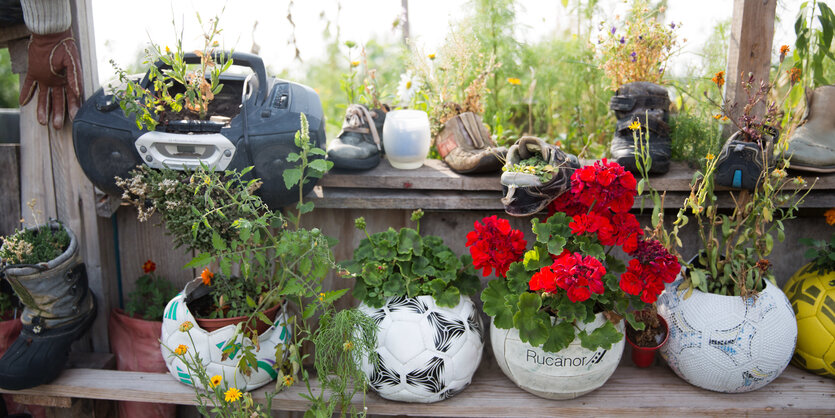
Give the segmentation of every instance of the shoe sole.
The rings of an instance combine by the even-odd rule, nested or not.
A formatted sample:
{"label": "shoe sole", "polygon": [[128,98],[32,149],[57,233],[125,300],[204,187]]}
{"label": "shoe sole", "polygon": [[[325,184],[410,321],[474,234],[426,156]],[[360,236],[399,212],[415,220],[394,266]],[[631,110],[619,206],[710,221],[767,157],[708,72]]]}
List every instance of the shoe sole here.
{"label": "shoe sole", "polygon": [[343,158],[336,156],[329,156],[328,160],[334,162],[334,168],[349,170],[367,170],[375,168],[379,164],[381,159],[379,153],[370,157],[363,159],[347,158]]}
{"label": "shoe sole", "polygon": [[792,163],[790,161],[789,169],[794,170],[801,171],[805,171],[819,173],[835,173],[835,165],[829,166],[820,167],[812,166],[808,166],[800,164]]}

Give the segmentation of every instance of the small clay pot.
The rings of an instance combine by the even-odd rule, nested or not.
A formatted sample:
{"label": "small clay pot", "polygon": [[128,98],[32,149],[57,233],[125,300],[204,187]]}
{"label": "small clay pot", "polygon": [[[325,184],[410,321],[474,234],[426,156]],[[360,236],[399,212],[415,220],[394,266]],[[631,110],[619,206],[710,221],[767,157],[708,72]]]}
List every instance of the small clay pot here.
{"label": "small clay pot", "polygon": [[629,333],[625,333],[627,337],[627,341],[632,348],[632,353],[631,357],[634,363],[637,367],[644,368],[649,367],[653,362],[657,351],[666,343],[669,336],[669,330],[667,322],[659,315],[657,315],[659,322],[664,330],[664,338],[658,345],[651,347],[643,347],[638,345],[629,337]]}

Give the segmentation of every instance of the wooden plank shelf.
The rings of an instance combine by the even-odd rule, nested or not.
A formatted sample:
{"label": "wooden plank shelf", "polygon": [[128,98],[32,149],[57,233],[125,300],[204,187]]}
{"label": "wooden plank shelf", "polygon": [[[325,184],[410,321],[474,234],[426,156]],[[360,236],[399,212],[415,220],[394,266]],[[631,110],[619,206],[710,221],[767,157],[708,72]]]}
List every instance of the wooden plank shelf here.
{"label": "wooden plank shelf", "polygon": [[[680,379],[664,365],[643,369],[621,365],[602,388],[577,399],[560,401],[542,399],[519,389],[496,368],[482,368],[476,375],[473,382],[465,391],[451,399],[432,404],[408,404],[384,400],[375,394],[368,394],[365,405],[370,415],[500,417],[619,415],[645,416],[649,414],[667,416],[744,414],[767,415],[835,415],[835,380],[818,376],[791,366],[776,380],[758,391],[742,394],[717,393],[694,387]],[[187,405],[196,404],[193,389],[178,382],[167,374],[84,369],[68,369],[52,383],[28,390],[0,392],[28,395],[167,403]],[[300,396],[304,386],[297,385],[273,397],[273,410],[302,411],[307,409],[309,403]],[[267,388],[253,391],[254,399],[264,402]],[[362,410],[362,400],[356,397],[355,406]]]}
{"label": "wooden plank shelf", "polygon": [[[454,172],[441,160],[426,160],[423,167],[413,170],[401,170],[393,168],[387,160],[383,159],[379,166],[371,170],[360,172],[335,171],[327,174],[308,197],[318,208],[343,209],[392,209],[411,210],[417,208],[428,210],[471,210],[502,211],[504,207],[501,202],[502,190],[499,174],[462,175]],[[658,190],[666,192],[665,207],[669,209],[679,209],[690,192],[690,183],[696,171],[683,162],[673,162],[668,173],[650,178],[651,185]],[[835,206],[835,174],[804,178],[810,184],[817,183],[803,204],[803,208],[829,208]],[[733,208],[733,201],[729,193],[720,195],[719,207]],[[639,209],[642,203],[637,199],[634,208]],[[582,160],[583,164],[591,164],[594,160]],[[651,207],[651,202],[647,201],[643,207]],[[718,190],[730,190],[719,186]],[[801,173],[789,173],[796,176]]]}

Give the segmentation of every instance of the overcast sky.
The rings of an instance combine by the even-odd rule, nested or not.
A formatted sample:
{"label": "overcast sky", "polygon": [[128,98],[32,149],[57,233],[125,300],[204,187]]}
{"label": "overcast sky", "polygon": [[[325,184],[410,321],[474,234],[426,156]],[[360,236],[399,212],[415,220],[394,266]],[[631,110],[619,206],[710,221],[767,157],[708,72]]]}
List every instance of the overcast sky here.
{"label": "overcast sky", "polygon": [[[221,19],[224,45],[240,51],[249,51],[254,40],[260,47],[260,55],[268,66],[277,71],[286,69],[292,74],[299,74],[300,64],[294,60],[294,49],[287,43],[291,36],[291,27],[287,19],[289,0],[143,0],[127,9],[124,1],[92,0],[93,7],[99,78],[103,84],[115,74],[109,63],[110,58],[123,66],[129,65],[148,43],[149,37],[161,45],[173,45],[174,33],[171,25],[172,15],[179,26],[184,26],[184,43],[187,50],[201,47],[199,27],[195,16],[198,11],[205,20],[219,13],[226,6]],[[342,39],[362,43],[374,37],[396,41],[400,39],[400,32],[391,26],[400,14],[402,0],[342,0],[338,21]],[[732,0],[669,0],[668,20],[682,23],[679,37],[687,39],[686,48],[671,66],[673,72],[693,57],[693,52],[700,49],[715,23],[732,15]],[[467,15],[468,0],[410,0],[409,5],[409,19],[412,37],[424,46],[424,51],[432,51],[441,43],[450,23]],[[292,7],[292,15],[296,25],[296,37],[302,59],[307,60],[324,55],[323,31],[327,22],[337,22],[337,0],[296,0]],[[519,0],[517,37],[524,41],[534,41],[573,24],[559,0]],[[794,38],[792,26],[801,0],[783,0],[777,6],[778,22],[774,44],[793,44]],[[608,20],[624,14],[628,5],[622,0],[601,0],[603,14],[594,20]]]}

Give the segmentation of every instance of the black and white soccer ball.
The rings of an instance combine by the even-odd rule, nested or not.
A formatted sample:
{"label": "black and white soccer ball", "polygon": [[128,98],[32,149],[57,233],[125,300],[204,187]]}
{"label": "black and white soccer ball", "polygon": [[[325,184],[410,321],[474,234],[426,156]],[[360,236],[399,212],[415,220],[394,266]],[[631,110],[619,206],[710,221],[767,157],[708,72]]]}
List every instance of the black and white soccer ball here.
{"label": "black and white soccer ball", "polygon": [[373,389],[384,398],[396,401],[430,403],[449,398],[462,391],[470,382],[481,360],[484,342],[483,329],[479,313],[469,296],[461,296],[459,304],[452,308],[439,307],[431,296],[419,296],[415,298],[397,297],[388,299],[384,306],[378,309],[362,304],[358,308],[374,319],[379,327],[377,351],[379,360],[374,364],[364,361],[363,368]]}

